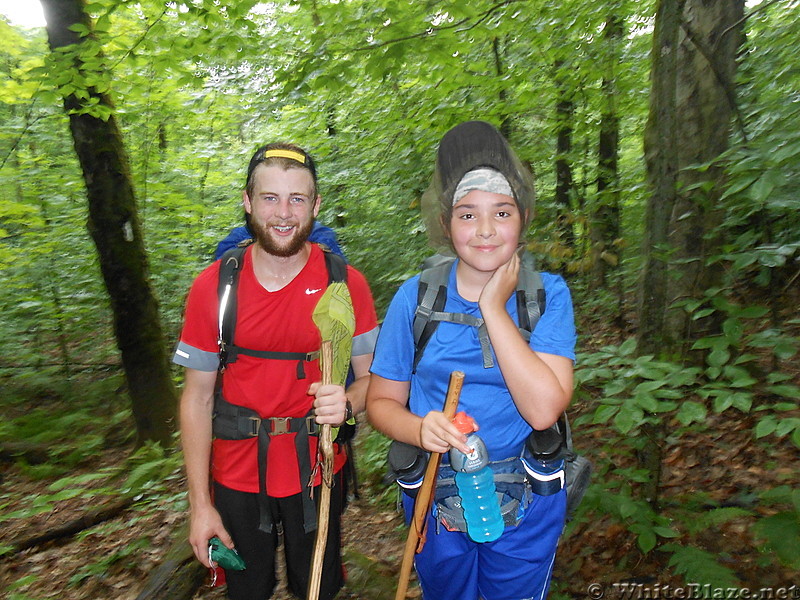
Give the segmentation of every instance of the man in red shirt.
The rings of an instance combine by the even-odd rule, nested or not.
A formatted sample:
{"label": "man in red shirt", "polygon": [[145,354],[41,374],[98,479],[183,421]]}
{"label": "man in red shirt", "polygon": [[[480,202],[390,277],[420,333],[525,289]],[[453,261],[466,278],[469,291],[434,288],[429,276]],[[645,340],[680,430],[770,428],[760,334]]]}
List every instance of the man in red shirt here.
{"label": "man in red shirt", "polygon": [[[242,353],[226,366],[215,398],[220,338],[218,285],[220,260],[205,269],[194,281],[187,300],[184,328],[173,361],[186,367],[180,415],[191,512],[190,541],[197,559],[209,567],[208,540],[217,535],[226,546],[237,550],[247,566],[244,571],[227,571],[228,597],[234,600],[262,600],[271,597],[275,584],[275,551],[282,531],[290,591],[301,598],[305,597],[316,526],[308,486],[313,486],[316,498],[321,478],[317,468],[311,483],[303,472],[316,463],[317,447],[314,423],[338,426],[362,409],[378,327],[370,290],[362,274],[348,265],[346,279],[353,303],[356,323],[351,360],[355,380],[346,390],[340,385],[321,385],[319,363],[314,353],[320,348],[320,336],[311,315],[330,278],[322,248],[307,241],[320,205],[314,162],[304,150],[291,144],[275,143],[259,148],[250,161],[243,202],[256,242],[244,252],[238,282],[234,345],[262,355]],[[340,471],[347,458],[337,446],[333,468],[338,475],[332,495],[331,520],[319,598],[332,599],[343,583],[339,520],[343,503]],[[232,428],[246,429],[254,414],[259,431],[243,436],[220,436],[218,426],[224,418]]]}

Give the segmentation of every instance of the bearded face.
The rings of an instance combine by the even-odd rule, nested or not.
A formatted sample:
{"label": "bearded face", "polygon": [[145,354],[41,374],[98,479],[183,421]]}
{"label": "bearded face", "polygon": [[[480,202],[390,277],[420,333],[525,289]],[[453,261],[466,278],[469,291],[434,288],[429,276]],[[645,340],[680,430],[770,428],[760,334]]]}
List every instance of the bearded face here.
{"label": "bearded face", "polygon": [[316,195],[313,178],[309,171],[301,168],[285,169],[276,165],[259,165],[254,172],[253,184],[244,197],[245,210],[250,214],[250,227],[260,247],[266,252],[274,256],[285,257],[293,256],[302,250],[311,232],[318,207],[319,199]]}
{"label": "bearded face", "polygon": [[287,257],[295,255],[302,249],[310,234],[313,227],[314,218],[312,214],[304,222],[291,225],[276,219],[270,222],[261,222],[256,218],[251,216],[251,227],[257,243],[264,251],[274,256]]}

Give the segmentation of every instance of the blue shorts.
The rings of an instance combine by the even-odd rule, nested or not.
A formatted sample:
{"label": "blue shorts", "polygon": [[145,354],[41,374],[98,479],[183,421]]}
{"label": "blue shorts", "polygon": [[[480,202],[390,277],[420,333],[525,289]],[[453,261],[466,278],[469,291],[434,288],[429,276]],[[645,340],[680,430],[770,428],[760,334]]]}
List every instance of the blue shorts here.
{"label": "blue shorts", "polygon": [[[425,600],[478,600],[479,596],[486,600],[542,600],[547,596],[557,545],[565,523],[566,490],[548,496],[534,496],[523,517],[516,527],[506,527],[500,538],[493,542],[475,543],[464,533],[447,531],[441,525],[437,534],[437,522],[429,514],[426,542],[422,552],[416,556],[415,565]],[[413,510],[413,500],[404,494],[403,500],[408,522]]]}

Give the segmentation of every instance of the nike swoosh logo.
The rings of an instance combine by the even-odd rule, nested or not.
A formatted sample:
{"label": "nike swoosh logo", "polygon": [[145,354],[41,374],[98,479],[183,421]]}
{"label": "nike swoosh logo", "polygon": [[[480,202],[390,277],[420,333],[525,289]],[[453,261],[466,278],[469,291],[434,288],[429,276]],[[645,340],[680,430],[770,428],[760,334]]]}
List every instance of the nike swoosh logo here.
{"label": "nike swoosh logo", "polygon": [[321,290],[321,288],[315,289],[311,289],[307,288],[305,291],[305,294],[308,295],[314,294],[320,292]]}

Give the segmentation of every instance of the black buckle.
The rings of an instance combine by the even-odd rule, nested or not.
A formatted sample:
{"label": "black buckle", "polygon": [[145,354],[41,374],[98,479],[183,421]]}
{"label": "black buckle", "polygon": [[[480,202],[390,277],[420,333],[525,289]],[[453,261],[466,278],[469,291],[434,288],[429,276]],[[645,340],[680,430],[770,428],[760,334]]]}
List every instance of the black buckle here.
{"label": "black buckle", "polygon": [[317,435],[320,428],[316,421],[316,417],[312,415],[306,417],[306,425],[309,435]]}

